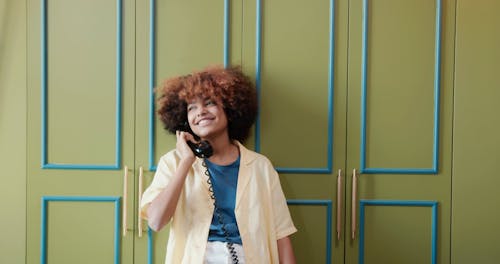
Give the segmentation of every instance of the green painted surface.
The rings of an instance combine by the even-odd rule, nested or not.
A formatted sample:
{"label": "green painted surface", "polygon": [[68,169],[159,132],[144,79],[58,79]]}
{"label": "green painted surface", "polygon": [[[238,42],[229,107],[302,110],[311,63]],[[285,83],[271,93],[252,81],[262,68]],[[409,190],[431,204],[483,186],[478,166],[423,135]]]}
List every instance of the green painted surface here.
{"label": "green painted surface", "polygon": [[[431,234],[428,208],[392,208],[389,215],[381,208],[373,208],[366,220],[371,230],[365,237],[366,252],[359,252],[359,211],[356,221],[356,238],[351,240],[351,170],[360,167],[361,50],[362,1],[336,1],[335,36],[334,133],[333,173],[324,175],[298,174],[282,174],[282,184],[289,199],[327,199],[333,202],[332,248],[325,249],[320,238],[313,241],[303,239],[313,234],[326,232],[324,226],[316,222],[322,217],[318,212],[309,212],[304,204],[293,208],[299,231],[293,240],[298,260],[307,260],[313,251],[318,262],[323,262],[328,250],[332,253],[331,261],[335,263],[357,263],[360,255],[364,255],[368,264],[394,260],[408,260],[410,256],[402,252],[421,255],[410,260],[415,262],[430,261]],[[368,166],[387,168],[432,168],[434,84],[435,2],[370,1],[369,34],[368,94],[367,153]],[[325,164],[326,124],[326,69],[325,32],[328,32],[328,2],[309,3],[282,1],[262,3],[261,84],[262,93],[261,130],[262,152],[281,167],[319,167]],[[443,239],[450,236],[451,185],[451,135],[453,75],[454,1],[444,1],[442,21],[441,87],[439,172],[435,175],[423,175],[381,174],[360,176],[357,199],[418,200],[438,202],[438,263],[449,262],[449,240]],[[255,26],[255,0],[244,4],[243,51],[244,68],[252,72],[256,65]],[[336,241],[337,189],[336,172],[342,168],[344,179],[341,189],[343,198],[341,202],[341,239]],[[389,237],[383,230],[393,230],[395,238],[380,241],[380,237]],[[400,253],[389,256],[381,248]],[[372,215],[382,215],[371,220]]]}
{"label": "green painted surface", "polygon": [[[261,152],[269,158],[275,166],[283,168],[326,168],[329,161],[333,164],[331,173],[321,174],[299,173],[281,174],[281,183],[287,199],[308,200],[328,200],[332,202],[332,210],[328,212],[324,206],[301,204],[290,206],[292,215],[299,232],[291,237],[298,263],[342,263],[344,254],[344,198],[340,202],[340,215],[341,237],[337,240],[337,170],[342,169],[341,196],[344,196],[345,171],[347,52],[347,25],[348,5],[347,1],[335,1],[334,37],[333,86],[333,136],[333,154],[330,161],[327,155],[328,139],[328,100],[330,9],[330,1],[261,1],[261,81],[260,144]],[[245,1],[243,8],[243,39],[242,43],[243,65],[245,71],[255,76],[256,60],[256,1]],[[327,211],[332,218],[332,226],[328,227],[326,223]],[[325,247],[327,235],[331,235],[330,248]],[[330,252],[331,259],[326,258]]]}
{"label": "green painted surface", "polygon": [[367,87],[367,142],[366,167],[388,168],[403,167],[426,168],[432,167],[433,116],[434,72],[435,14],[435,7],[430,0],[426,2],[418,1],[369,1],[368,24]]}
{"label": "green painted surface", "polygon": [[[329,31],[329,1],[312,2],[298,1],[290,4],[285,1],[264,2],[263,9],[262,44],[262,62],[263,70],[261,74],[261,151],[270,158],[277,167],[326,167],[327,162],[328,116],[328,95]],[[296,144],[297,138],[309,144]],[[290,155],[290,151],[294,151],[298,155]],[[302,156],[298,153],[309,153]]]}
{"label": "green painted surface", "polygon": [[[367,128],[366,132],[367,168],[432,168],[433,107],[434,55],[436,8],[435,1],[388,1],[368,1],[367,86]],[[430,249],[432,244],[429,227],[431,223],[430,217],[422,217],[429,214],[429,210],[415,207],[397,207],[393,208],[375,207],[365,217],[365,227],[370,227],[370,232],[365,234],[365,251],[359,252],[359,210],[355,220],[356,232],[353,240],[350,235],[352,231],[351,225],[352,169],[360,167],[361,123],[360,119],[362,79],[362,1],[351,1],[349,12],[349,67],[347,122],[347,167],[350,171],[346,188],[348,192],[346,227],[347,234],[345,263],[358,263],[360,256],[364,256],[366,263],[431,263]],[[439,163],[438,173],[430,175],[406,174],[359,174],[357,199],[432,201],[438,201],[437,263],[449,263],[451,192],[451,149],[453,73],[454,1],[443,1],[442,11],[440,104]],[[419,230],[423,233],[416,237],[414,230]]]}
{"label": "green painted surface", "polygon": [[[495,263],[498,234],[492,230],[499,218],[493,209],[499,201],[494,191],[497,139],[496,112],[498,55],[497,2],[490,0],[479,6],[458,0],[455,32],[455,0],[443,0],[442,15],[440,140],[439,171],[436,175],[365,174],[360,176],[357,199],[426,200],[438,201],[438,263]],[[292,237],[298,261],[324,263],[329,249],[333,263],[357,263],[359,254],[364,254],[366,263],[428,263],[430,258],[430,208],[374,207],[366,211],[365,252],[358,252],[358,238],[350,239],[352,168],[359,168],[361,64],[361,1],[335,1],[334,121],[333,172],[329,174],[282,174],[281,181],[288,199],[324,199],[332,201],[332,246],[325,248],[326,215],[324,206],[294,205],[290,208],[300,232]],[[426,168],[431,166],[432,134],[435,2],[382,0],[370,1],[367,156],[368,167],[405,167]],[[13,227],[1,241],[9,241],[8,254],[1,254],[1,262],[20,263],[27,253],[27,263],[38,263],[40,252],[40,198],[45,195],[123,196],[123,171],[40,170],[40,1],[27,2],[28,17],[3,16],[20,22],[3,24],[1,34],[10,40],[3,45],[0,76],[1,126],[2,161],[8,161],[7,175],[21,175],[8,181],[16,187],[1,194],[20,198],[4,207],[19,219],[24,219],[24,185],[27,180],[27,222],[14,220],[5,224]],[[327,120],[328,2],[262,1],[262,76],[261,149],[278,167],[322,167],[326,165]],[[85,1],[53,2],[49,6],[49,101],[49,161],[69,163],[109,163],[114,160],[115,98],[115,5]],[[137,226],[138,167],[144,167],[145,187],[152,180],[153,172],[149,170],[148,128],[149,108],[149,5],[143,2],[124,1],[123,70],[123,165],[129,166],[128,195],[128,233],[121,241],[122,263],[145,263],[147,255],[146,232],[139,238]],[[157,4],[156,81],[213,63],[222,63],[223,37],[222,3],[171,1]],[[49,233],[49,263],[65,263],[76,255],[94,256],[94,263],[109,259],[111,206],[67,203],[51,207],[48,226],[58,226]],[[255,77],[255,1],[231,2],[231,63],[242,64],[246,72]],[[174,146],[174,139],[156,125],[154,161]],[[154,235],[154,263],[163,263],[168,233],[168,229]],[[342,168],[341,237],[336,239],[337,199],[336,172]],[[22,1],[8,1],[0,5],[0,14],[15,9],[19,15],[25,10]],[[79,221],[68,239],[81,243],[81,248],[60,242],[74,221]],[[454,132],[453,181],[452,187],[452,127]],[[27,108],[27,135],[26,142],[24,118]],[[25,253],[23,233],[27,233],[27,248]],[[27,20],[27,41],[22,33]],[[28,155],[28,166],[24,169],[24,157]],[[96,242],[95,248],[87,248],[90,242]],[[197,15],[183,16],[185,10]],[[253,147],[253,137],[246,144]],[[96,220],[104,224],[90,224]],[[96,21],[86,20],[91,15]]]}
{"label": "green painted surface", "polygon": [[[48,239],[47,248],[47,253],[48,263],[78,263],[85,264],[94,261],[97,263],[114,263],[114,235],[115,227],[114,222],[115,218],[114,211],[115,204],[111,202],[56,202],[52,201],[48,203],[47,234]],[[126,259],[123,263],[127,263]]]}
{"label": "green painted surface", "polygon": [[[48,79],[48,161],[52,163],[79,164],[111,164],[115,163],[116,95],[116,38],[117,12],[115,2],[103,3],[96,1],[47,1]],[[134,119],[135,23],[134,1],[122,1],[122,98],[121,164],[119,170],[87,170],[41,169],[41,53],[40,1],[28,1],[28,40],[27,44],[28,60],[27,76],[28,98],[27,223],[27,263],[39,263],[41,252],[41,197],[46,196],[107,196],[120,197],[127,205],[127,229],[133,230],[135,217],[134,202]],[[109,204],[95,203],[76,204],[68,202],[49,206],[47,215],[49,231],[47,235],[47,263],[75,263],[79,261],[87,263],[108,263],[114,256],[114,234],[110,224],[114,219],[114,207]],[[133,232],[127,230],[125,238],[120,235],[120,263],[133,263]],[[124,166],[128,166],[127,199],[124,199]]]}
{"label": "green painted surface", "polygon": [[[159,85],[167,78],[181,74],[185,74],[193,70],[200,70],[209,65],[218,64],[222,65],[224,61],[224,1],[178,1],[157,1],[155,13],[155,48],[154,82],[155,86]],[[149,185],[153,178],[155,172],[149,169],[150,163],[149,142],[150,138],[149,129],[150,124],[149,117],[150,102],[149,91],[150,64],[149,51],[150,46],[149,39],[150,22],[149,1],[137,2],[137,31],[136,68],[135,121],[136,125],[135,134],[135,166],[137,171],[139,167],[144,167],[144,189]],[[231,2],[229,27],[230,33],[230,40],[229,59],[231,64],[238,64],[241,60],[239,44],[241,40],[241,4]],[[168,134],[159,120],[155,117],[153,136],[153,154],[151,158],[155,167],[162,155],[175,147],[175,136]],[[153,263],[164,263],[169,230],[168,226],[159,232],[153,234],[152,245]],[[147,233],[147,221],[143,221],[143,236],[139,238],[137,228],[135,228],[135,240],[134,251],[136,263],[146,263],[148,255]],[[138,186],[136,185],[135,189],[138,194]],[[136,198],[136,207],[138,202]]]}
{"label": "green painted surface", "polygon": [[500,124],[498,101],[500,97],[498,70],[500,66],[500,53],[497,49],[500,45],[500,19],[496,11],[500,8],[500,2],[492,0],[482,1],[480,5],[467,1],[458,0],[457,5],[457,20],[455,92],[454,153],[454,163],[452,231],[452,263],[497,263],[500,256],[498,249],[500,242],[500,232],[496,230],[500,220],[498,187],[500,183],[498,172],[500,140],[498,136],[500,131]]}
{"label": "green painted surface", "polygon": [[10,0],[0,0],[0,137],[0,166],[2,170],[0,174],[0,206],[2,210],[0,224],[2,228],[2,234],[0,238],[0,263],[25,263],[26,221],[26,123],[26,12],[26,1]]}
{"label": "green painted surface", "polygon": [[52,163],[73,164],[114,164],[115,160],[116,107],[117,103],[115,88],[117,84],[116,69],[116,47],[117,43],[116,34],[117,29],[116,20],[116,3],[112,1],[61,1],[47,4],[47,34],[48,38],[47,51],[47,76],[48,82],[47,103],[48,107],[47,136],[48,162]]}
{"label": "green painted surface", "polygon": [[[296,253],[297,263],[324,263],[325,259],[327,232],[327,207],[323,205],[289,205],[291,215],[294,220],[294,224],[301,227],[299,232],[293,235],[294,248]],[[303,245],[311,245],[306,248],[302,248]]]}
{"label": "green painted surface", "polygon": [[431,207],[386,206],[375,206],[371,205],[365,207],[365,252],[363,252],[365,259],[365,263],[411,263],[415,264],[422,263],[431,263],[431,251],[430,240],[431,242],[432,211]]}

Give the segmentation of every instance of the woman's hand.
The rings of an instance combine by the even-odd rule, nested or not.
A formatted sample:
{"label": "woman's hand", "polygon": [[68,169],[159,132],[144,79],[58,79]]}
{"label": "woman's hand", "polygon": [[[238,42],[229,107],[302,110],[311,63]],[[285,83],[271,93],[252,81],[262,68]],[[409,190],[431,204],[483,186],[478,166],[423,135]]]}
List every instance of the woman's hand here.
{"label": "woman's hand", "polygon": [[195,156],[193,152],[190,148],[187,143],[187,141],[195,142],[193,135],[188,132],[182,131],[176,131],[177,142],[176,143],[176,148],[181,158],[181,160],[186,160],[191,162],[191,163],[195,161]]}

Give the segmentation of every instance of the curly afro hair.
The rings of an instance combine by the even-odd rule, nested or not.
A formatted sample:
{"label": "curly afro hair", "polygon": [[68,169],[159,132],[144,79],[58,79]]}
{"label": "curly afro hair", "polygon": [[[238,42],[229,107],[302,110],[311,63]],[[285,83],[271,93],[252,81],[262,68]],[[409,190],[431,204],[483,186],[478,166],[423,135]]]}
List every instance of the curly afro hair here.
{"label": "curly afro hair", "polygon": [[187,102],[197,98],[208,98],[222,102],[223,108],[228,120],[228,133],[231,140],[245,141],[249,135],[250,129],[255,121],[258,109],[257,95],[255,87],[248,76],[244,74],[239,66],[224,67],[220,66],[212,66],[200,71],[196,71],[184,76],[173,77],[166,80],[155,90],[159,95],[157,100],[158,106],[158,114],[160,119],[163,123],[166,130],[173,134],[178,130],[186,130],[187,122]]}

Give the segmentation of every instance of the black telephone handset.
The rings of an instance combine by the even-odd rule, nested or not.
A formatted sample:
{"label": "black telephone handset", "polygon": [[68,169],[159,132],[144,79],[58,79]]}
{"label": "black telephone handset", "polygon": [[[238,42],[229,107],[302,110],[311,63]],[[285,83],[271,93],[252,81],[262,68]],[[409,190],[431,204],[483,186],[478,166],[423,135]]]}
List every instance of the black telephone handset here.
{"label": "black telephone handset", "polygon": [[195,143],[191,141],[187,141],[188,146],[189,146],[195,155],[196,156],[200,158],[209,158],[213,153],[212,147],[211,146],[208,141],[204,140],[201,141],[196,143]]}
{"label": "black telephone handset", "polygon": [[[202,140],[198,142],[187,141],[188,146],[189,146],[195,155],[196,156],[200,158],[208,158],[213,154],[213,150],[209,142],[205,140]],[[187,123],[185,123],[182,127],[181,131],[185,131],[191,133],[196,139],[200,138],[198,136],[194,134]]]}

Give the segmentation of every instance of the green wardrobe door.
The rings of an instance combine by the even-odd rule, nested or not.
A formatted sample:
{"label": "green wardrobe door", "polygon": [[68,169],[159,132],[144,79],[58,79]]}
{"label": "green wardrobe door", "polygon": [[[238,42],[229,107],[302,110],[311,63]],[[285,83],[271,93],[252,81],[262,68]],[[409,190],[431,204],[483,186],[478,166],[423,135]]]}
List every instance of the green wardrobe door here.
{"label": "green wardrobe door", "polygon": [[134,103],[135,1],[30,1],[28,6],[28,112],[27,247],[27,263],[133,263],[133,232],[128,231],[133,228],[134,136]]}
{"label": "green wardrobe door", "polygon": [[[151,184],[159,158],[175,147],[175,136],[168,134],[160,120],[156,116],[155,97],[153,93],[154,88],[168,78],[179,75],[183,75],[195,70],[200,70],[210,65],[235,64],[241,62],[241,4],[236,1],[210,1],[202,0],[190,1],[177,0],[173,1],[137,1],[137,14],[136,21],[137,25],[136,72],[136,125],[135,136],[136,156],[135,169],[144,168],[142,190],[136,188],[137,195]],[[158,232],[148,232],[147,221],[136,219],[135,263],[164,263],[169,232],[169,226]],[[137,221],[141,221],[140,226],[143,231],[140,235]],[[137,209],[139,200],[135,202]]]}
{"label": "green wardrobe door", "polygon": [[452,263],[497,263],[500,256],[498,249],[500,242],[500,233],[496,228],[500,220],[498,187],[500,183],[498,172],[500,142],[499,138],[500,128],[499,105],[498,100],[500,96],[498,72],[500,68],[500,27],[500,19],[497,12],[500,7],[500,2],[493,0],[483,1],[479,4],[468,1],[458,0],[457,5],[457,20],[455,92],[454,152],[453,173],[452,250]]}
{"label": "green wardrobe door", "polygon": [[410,1],[386,0],[377,1],[352,0],[349,9],[349,61],[347,127],[347,165],[348,171],[346,234],[346,263],[449,263],[451,166],[451,144],[453,68],[454,0],[412,0]]}
{"label": "green wardrobe door", "polygon": [[[253,144],[254,149],[267,156],[278,170],[291,213],[298,232],[291,237],[298,263],[342,263],[344,253],[344,199],[345,167],[346,105],[347,24],[348,6],[347,1],[287,1],[283,0],[263,1],[244,1],[243,36],[243,69],[254,77],[260,92],[260,112],[253,139],[249,144]],[[338,187],[337,170],[341,170],[341,181]]]}

